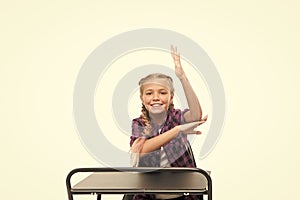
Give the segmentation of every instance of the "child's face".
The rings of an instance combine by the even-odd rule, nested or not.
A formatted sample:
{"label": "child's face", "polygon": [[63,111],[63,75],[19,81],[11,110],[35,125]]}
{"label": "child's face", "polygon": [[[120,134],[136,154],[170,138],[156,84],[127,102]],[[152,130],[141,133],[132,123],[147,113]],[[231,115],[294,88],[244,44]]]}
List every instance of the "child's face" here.
{"label": "child's face", "polygon": [[143,89],[142,93],[140,97],[144,106],[145,106],[148,111],[152,114],[160,114],[167,111],[173,96],[168,88],[163,85],[159,84],[152,83],[148,83],[143,85]]}

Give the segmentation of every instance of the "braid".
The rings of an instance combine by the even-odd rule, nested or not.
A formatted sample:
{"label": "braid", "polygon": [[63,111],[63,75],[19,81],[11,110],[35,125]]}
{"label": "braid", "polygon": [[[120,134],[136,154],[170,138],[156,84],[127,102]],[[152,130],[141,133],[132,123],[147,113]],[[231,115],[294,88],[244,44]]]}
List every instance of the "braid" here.
{"label": "braid", "polygon": [[143,104],[142,106],[142,108],[141,113],[142,111],[141,117],[144,123],[145,123],[145,127],[142,134],[147,135],[149,135],[151,131],[151,127],[152,129],[150,122],[150,118],[147,110]]}
{"label": "braid", "polygon": [[169,110],[174,110],[174,103],[172,101],[169,106]]}
{"label": "braid", "polygon": [[[138,167],[140,158],[140,153],[146,140],[146,138],[144,137],[140,137],[136,139],[132,145],[130,151],[130,157],[131,165],[134,167]],[[143,105],[141,110],[142,114],[140,116],[145,124],[145,126],[143,130],[142,135],[149,135],[151,129],[150,118],[146,109],[144,105]]]}

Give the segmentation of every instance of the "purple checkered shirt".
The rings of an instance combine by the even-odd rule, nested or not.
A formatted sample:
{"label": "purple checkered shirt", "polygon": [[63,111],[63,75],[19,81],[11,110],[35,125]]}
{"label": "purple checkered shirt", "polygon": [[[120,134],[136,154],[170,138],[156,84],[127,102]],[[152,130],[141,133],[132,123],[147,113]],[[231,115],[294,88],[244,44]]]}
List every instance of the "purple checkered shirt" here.
{"label": "purple checkered shirt", "polygon": [[[170,163],[172,167],[196,167],[195,160],[186,134],[178,134],[174,139],[167,143],[163,145],[164,150]],[[140,137],[145,137],[148,139],[159,135],[159,129],[161,129],[160,135],[178,125],[185,123],[185,121],[183,117],[184,113],[188,111],[188,108],[183,111],[176,109],[169,109],[167,113],[167,117],[165,122],[163,126],[159,126],[152,121],[151,120],[151,125],[152,129],[149,135],[144,135],[142,134],[145,127],[146,126],[141,117],[132,120],[132,134],[130,138],[130,147],[136,139]],[[138,167],[160,167],[161,150],[159,149],[154,151],[140,157],[139,163]],[[133,200],[155,200],[155,195],[135,195]],[[203,198],[197,196],[186,196],[185,200],[198,200]]]}

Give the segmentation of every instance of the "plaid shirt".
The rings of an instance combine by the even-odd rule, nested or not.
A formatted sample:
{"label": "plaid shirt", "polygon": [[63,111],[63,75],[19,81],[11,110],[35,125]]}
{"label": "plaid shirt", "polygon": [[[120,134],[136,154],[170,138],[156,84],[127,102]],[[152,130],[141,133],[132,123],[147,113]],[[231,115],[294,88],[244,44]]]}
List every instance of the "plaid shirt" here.
{"label": "plaid shirt", "polygon": [[[196,167],[195,160],[186,134],[178,134],[174,139],[167,143],[163,145],[164,150],[170,163],[172,167]],[[159,129],[161,129],[160,135],[178,125],[186,122],[183,117],[184,113],[188,111],[188,108],[183,111],[176,109],[170,110],[169,108],[167,115],[165,123],[161,126],[159,126],[152,121],[151,120],[151,125],[152,129],[149,135],[143,135],[142,133],[145,127],[146,126],[141,117],[132,120],[132,134],[130,138],[130,147],[136,139],[140,137],[145,137],[149,139],[159,135]],[[159,149],[154,151],[140,157],[139,167],[160,167],[161,150]],[[155,195],[135,195],[133,200],[150,200],[155,199]],[[185,200],[198,200],[203,198],[197,196],[186,196]]]}

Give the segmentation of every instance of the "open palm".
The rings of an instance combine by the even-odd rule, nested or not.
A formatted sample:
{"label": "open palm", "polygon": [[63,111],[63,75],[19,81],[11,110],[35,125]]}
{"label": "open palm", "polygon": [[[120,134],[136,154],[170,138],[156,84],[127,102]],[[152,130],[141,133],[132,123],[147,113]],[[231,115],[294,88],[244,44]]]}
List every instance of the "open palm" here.
{"label": "open palm", "polygon": [[181,64],[180,57],[180,55],[178,51],[177,52],[177,48],[175,45],[175,48],[172,44],[171,46],[171,55],[172,55],[175,66],[175,72],[176,76],[180,79],[183,78],[185,74]]}

